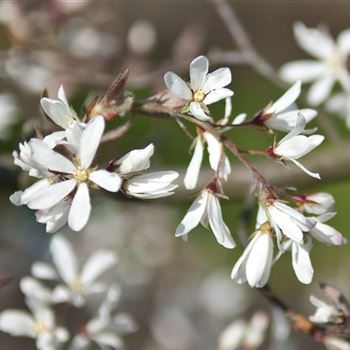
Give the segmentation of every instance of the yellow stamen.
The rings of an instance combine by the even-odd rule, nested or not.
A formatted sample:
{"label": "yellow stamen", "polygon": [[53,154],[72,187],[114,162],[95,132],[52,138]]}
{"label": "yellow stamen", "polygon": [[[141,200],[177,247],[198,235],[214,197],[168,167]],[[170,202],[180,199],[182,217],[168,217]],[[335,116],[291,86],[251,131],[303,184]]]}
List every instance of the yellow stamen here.
{"label": "yellow stamen", "polygon": [[86,182],[88,180],[89,176],[89,174],[88,170],[84,169],[77,169],[73,176],[74,176],[75,180],[76,180],[80,183],[82,182]]}
{"label": "yellow stamen", "polygon": [[199,103],[203,102],[204,98],[205,98],[205,94],[202,90],[198,90],[198,91],[194,93],[193,98],[194,101]]}
{"label": "yellow stamen", "polygon": [[264,233],[270,233],[272,230],[272,228],[269,222],[267,220],[265,223],[260,226],[260,231]]}

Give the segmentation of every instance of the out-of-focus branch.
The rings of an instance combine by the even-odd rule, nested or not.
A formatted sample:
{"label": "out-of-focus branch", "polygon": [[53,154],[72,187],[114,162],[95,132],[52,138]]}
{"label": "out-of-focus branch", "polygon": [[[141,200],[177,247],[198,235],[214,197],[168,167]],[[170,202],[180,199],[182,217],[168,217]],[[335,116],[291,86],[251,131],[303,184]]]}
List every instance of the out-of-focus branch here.
{"label": "out-of-focus branch", "polygon": [[[249,65],[258,73],[279,87],[285,88],[286,84],[280,78],[274,67],[256,50],[243,26],[240,21],[232,5],[225,0],[211,0],[215,9],[223,21],[232,39],[233,43],[238,49],[244,58],[244,63]],[[325,113],[319,108],[320,112],[317,119],[327,137],[335,144],[339,146],[342,138],[336,128]],[[230,56],[234,57],[236,52],[231,50],[227,52],[216,49],[211,55],[211,58],[217,63],[233,64],[236,62],[230,62]]]}

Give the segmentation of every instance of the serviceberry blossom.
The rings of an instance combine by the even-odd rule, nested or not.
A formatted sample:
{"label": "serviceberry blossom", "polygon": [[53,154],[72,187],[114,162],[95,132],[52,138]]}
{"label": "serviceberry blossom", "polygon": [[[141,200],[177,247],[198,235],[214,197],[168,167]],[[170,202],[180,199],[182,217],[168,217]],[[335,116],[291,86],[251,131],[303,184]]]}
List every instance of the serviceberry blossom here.
{"label": "serviceberry blossom", "polygon": [[[32,273],[35,278],[46,280],[58,281],[61,283],[53,289],[51,298],[52,302],[68,302],[78,307],[80,307],[84,305],[88,296],[92,294],[105,292],[108,288],[107,284],[97,281],[102,274],[116,265],[118,259],[115,253],[109,250],[98,250],[85,262],[81,269],[79,269],[77,258],[70,242],[60,235],[56,235],[52,239],[50,246],[50,251],[55,268],[48,264],[41,262],[32,264]],[[26,288],[23,284],[21,288]],[[34,282],[26,282],[32,284]],[[45,292],[40,294],[45,295]]]}
{"label": "serviceberry blossom", "polygon": [[99,308],[95,317],[88,321],[86,325],[82,327],[82,331],[73,338],[72,345],[72,349],[85,349],[92,343],[97,344],[102,349],[118,349],[125,348],[121,336],[136,331],[137,327],[133,319],[126,313],[116,313],[116,309],[119,303],[121,291],[119,286],[114,285],[109,289],[103,302]]}
{"label": "serviceberry blossom", "polygon": [[336,81],[340,82],[348,92],[350,82],[347,70],[347,61],[350,51],[350,30],[348,29],[340,33],[336,42],[325,29],[309,28],[299,22],[294,25],[294,32],[295,38],[300,47],[317,60],[301,60],[285,64],[280,71],[281,77],[286,81],[291,83],[301,79],[304,82],[314,82],[310,88],[307,97],[309,103],[313,105],[318,105],[324,102],[329,96]]}
{"label": "serviceberry blossom", "polygon": [[331,194],[322,192],[315,193],[306,195],[297,195],[293,196],[293,199],[296,203],[299,209],[299,210],[307,212],[309,214],[319,215],[335,211],[335,199]]}
{"label": "serviceberry blossom", "polygon": [[285,132],[289,132],[296,127],[297,122],[299,114],[302,114],[305,119],[306,123],[308,123],[316,117],[317,111],[310,109],[297,109],[295,103],[301,92],[301,81],[297,81],[294,85],[287,90],[282,96],[270,105],[263,110],[253,119],[252,123],[259,124],[263,124],[270,129],[272,129]]}
{"label": "serviceberry blossom", "polygon": [[258,210],[256,229],[249,243],[241,257],[239,258],[234,267],[231,274],[231,278],[240,284],[248,282],[251,287],[263,287],[267,282],[269,278],[273,259],[273,229],[270,224],[264,208],[260,206]]}
{"label": "serviceberry blossom", "polygon": [[209,162],[211,167],[216,173],[218,178],[226,181],[231,172],[231,168],[230,163],[228,157],[224,153],[224,145],[216,139],[213,135],[208,132],[198,130],[198,135],[194,141],[194,149],[192,158],[188,167],[184,178],[184,182],[186,189],[190,190],[195,188],[197,184],[201,166],[203,158],[204,149],[204,145],[207,144],[207,148],[209,155]]}
{"label": "serviceberry blossom", "polygon": [[0,313],[0,330],[13,336],[28,337],[36,340],[37,349],[42,350],[57,350],[62,347],[60,346],[68,340],[69,334],[65,328],[57,326],[54,313],[49,307],[35,300],[27,299],[26,302],[31,312],[13,309],[6,310]]}
{"label": "serviceberry blossom", "polygon": [[[52,133],[44,138],[44,141],[48,144],[50,148],[54,148],[57,144],[62,143],[68,144],[72,147],[78,148],[81,132],[85,125],[85,124],[80,121],[75,111],[70,107],[63,87],[61,84],[58,91],[58,99],[53,99],[45,97],[41,99],[41,106],[46,115],[58,126],[64,130],[62,131],[57,131]],[[67,142],[62,142],[65,138]]]}
{"label": "serviceberry blossom", "polygon": [[36,183],[24,192],[19,194],[11,198],[13,203],[19,205],[26,204],[30,209],[42,210],[46,210],[60,203],[75,190],[71,203],[68,215],[68,226],[75,231],[81,230],[87,223],[90,215],[91,207],[89,189],[99,187],[111,192],[117,192],[121,185],[122,180],[118,174],[101,169],[97,170],[95,166],[92,165],[104,130],[105,123],[103,117],[96,117],[89,122],[82,133],[77,156],[70,160],[59,153],[50,149],[48,145],[43,141],[38,139],[32,139],[29,143],[32,153],[32,159],[42,167],[46,167],[47,171],[55,174],[55,176],[44,179]]}
{"label": "serviceberry blossom", "polygon": [[290,161],[292,162],[303,171],[310,176],[315,178],[320,179],[320,174],[312,172],[305,168],[298,160],[305,155],[309,153],[321,144],[324,140],[324,136],[320,135],[316,135],[306,136],[301,134],[304,130],[306,122],[304,117],[300,114],[297,123],[294,129],[293,129],[283,138],[274,146],[267,151],[269,155],[278,159],[282,161]]}
{"label": "serviceberry blossom", "polygon": [[175,236],[178,237],[185,236],[200,223],[207,229],[209,225],[216,238],[217,242],[227,248],[232,249],[235,247],[235,243],[227,226],[224,222],[222,216],[220,203],[215,184],[212,184],[205,188],[195,200],[190,207],[180,224],[177,226]]}
{"label": "serviceberry blossom", "polygon": [[310,321],[314,323],[321,324],[327,323],[338,324],[343,322],[344,320],[344,313],[333,305],[329,304],[311,294],[310,298],[310,302],[317,308],[314,314],[315,315],[309,316]]}
{"label": "serviceberry blossom", "polygon": [[232,79],[230,69],[226,67],[218,69],[211,73],[208,73],[209,65],[208,59],[203,56],[199,56],[190,63],[190,83],[185,82],[185,81],[173,72],[167,72],[164,77],[164,81],[167,88],[173,93],[186,101],[190,112],[196,118],[203,121],[212,121],[212,117],[208,116],[209,111],[207,107],[209,105],[232,96],[234,91],[224,87],[230,84]]}

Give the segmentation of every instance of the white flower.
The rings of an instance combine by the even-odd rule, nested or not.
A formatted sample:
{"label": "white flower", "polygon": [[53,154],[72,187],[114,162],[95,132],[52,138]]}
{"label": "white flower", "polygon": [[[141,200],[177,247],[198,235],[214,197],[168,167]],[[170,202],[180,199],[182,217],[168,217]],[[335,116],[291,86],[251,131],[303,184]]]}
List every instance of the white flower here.
{"label": "white flower", "polygon": [[303,244],[303,240],[304,232],[308,232],[315,226],[315,222],[307,218],[301,213],[295,209],[278,200],[269,200],[264,203],[260,204],[265,208],[266,214],[269,219],[271,225],[275,231],[277,238],[277,243],[280,244],[282,240],[282,234],[293,241]]}
{"label": "white flower", "polygon": [[123,348],[123,341],[120,335],[122,335],[136,331],[136,324],[128,314],[124,313],[115,314],[115,310],[118,304],[120,297],[120,288],[117,286],[112,286],[109,290],[104,301],[101,305],[98,311],[97,316],[90,320],[86,325],[83,332],[74,337],[73,342],[73,348],[78,349],[87,347],[92,342],[97,344],[102,349],[108,348],[117,349]]}
{"label": "white flower", "polygon": [[313,295],[311,295],[310,298],[310,302],[317,308],[314,315],[310,316],[309,318],[311,322],[322,324],[320,323],[338,323],[342,322],[344,314],[334,306],[327,303],[319,299]]}
{"label": "white flower", "polygon": [[62,235],[57,235],[53,237],[50,246],[50,250],[54,264],[58,273],[49,265],[44,263],[37,263],[33,264],[32,271],[34,277],[47,280],[62,280],[63,285],[59,285],[53,290],[51,298],[52,302],[69,302],[79,307],[85,304],[86,298],[91,294],[103,292],[107,290],[106,284],[97,282],[98,278],[117,263],[117,258],[116,254],[108,250],[100,250],[95,252],[85,263],[79,270],[77,259],[70,243]]}
{"label": "white flower", "polygon": [[316,58],[316,60],[301,60],[285,64],[281,69],[280,73],[282,78],[288,82],[294,82],[298,80],[305,82],[309,82],[314,81],[310,89],[307,97],[310,104],[317,105],[325,101],[328,97],[332,89],[335,82],[338,81],[348,86],[348,74],[346,68],[346,64],[347,58],[350,52],[350,29],[346,30],[339,34],[336,43],[327,31],[321,29],[307,28],[303,23],[295,23],[294,30],[295,37],[299,45],[308,53]]}
{"label": "white flower", "polygon": [[289,132],[296,127],[298,116],[301,112],[307,124],[309,122],[316,117],[317,111],[310,109],[298,109],[295,105],[295,101],[299,96],[301,92],[301,81],[298,81],[277,100],[270,106],[269,106],[257,117],[257,121],[261,122],[269,128],[285,132]]}
{"label": "white flower", "polygon": [[309,194],[305,196],[299,195],[293,197],[297,204],[299,208],[310,214],[319,215],[324,214],[328,212],[334,212],[335,208],[335,202],[334,198],[331,194],[323,192],[317,192],[319,193]]}
{"label": "white flower", "polygon": [[41,105],[45,113],[53,122],[65,131],[58,131],[46,136],[44,140],[48,144],[50,148],[53,148],[65,138],[67,139],[69,144],[76,147],[78,146],[81,131],[85,124],[81,123],[77,116],[75,112],[69,105],[63,86],[61,85],[58,91],[58,99],[53,99],[45,97],[41,99]]}
{"label": "white flower", "polygon": [[264,341],[266,335],[266,331],[269,325],[269,321],[268,317],[264,312],[258,311],[253,316],[249,322],[240,319],[233,322],[222,332],[219,338],[218,345],[218,350],[226,350],[251,349],[255,349],[259,348]]}
{"label": "white flower", "polygon": [[231,249],[235,247],[235,244],[228,228],[224,222],[222,216],[220,204],[219,200],[216,194],[209,189],[204,189],[191,205],[185,216],[177,228],[175,235],[178,237],[186,235],[200,223],[204,226],[208,228],[208,223],[216,238],[217,242],[227,248]]}
{"label": "white flower", "polygon": [[27,304],[33,314],[25,311],[12,309],[6,310],[0,313],[0,330],[10,334],[13,336],[24,336],[36,339],[36,345],[39,350],[57,350],[61,344],[67,341],[69,336],[66,329],[56,325],[54,313],[50,308],[37,301],[31,300],[27,300]]}
{"label": "white flower", "polygon": [[[75,193],[72,200],[68,215],[68,226],[75,231],[81,230],[86,224],[89,218],[91,209],[89,187],[96,185],[110,192],[118,192],[122,181],[119,175],[105,170],[96,170],[92,165],[104,128],[105,123],[103,117],[96,117],[89,122],[82,133],[78,153],[73,162],[55,151],[50,149],[46,143],[37,139],[33,139],[29,142],[32,152],[32,159],[51,172],[57,175],[53,178],[43,179],[32,186],[23,193],[20,203],[28,205],[30,209],[45,210],[51,208],[59,203],[76,189]],[[41,188],[38,191],[39,184]]]}
{"label": "white flower", "polygon": [[12,95],[6,93],[0,94],[0,112],[1,110],[0,119],[0,140],[8,140],[11,134],[10,129],[11,126],[18,121],[18,109],[15,101]]}
{"label": "white flower", "polygon": [[300,135],[304,129],[305,125],[305,121],[304,116],[300,115],[297,122],[295,128],[291,131],[282,139],[278,143],[271,151],[273,156],[278,157],[282,160],[287,160],[292,162],[308,175],[315,178],[320,179],[320,175],[318,173],[314,173],[305,168],[301,163],[296,160],[309,153],[321,144],[324,140],[324,136],[320,135],[312,135],[310,136]]}
{"label": "white flower", "polygon": [[167,88],[176,95],[187,101],[189,104],[189,110],[193,116],[200,120],[207,121],[212,121],[211,117],[206,114],[207,110],[206,106],[232,96],[234,92],[224,87],[231,83],[232,78],[230,68],[220,68],[213,72],[208,74],[209,64],[208,59],[203,56],[199,56],[191,62],[190,69],[190,84],[188,84],[173,72],[167,72],[164,77],[164,81]]}
{"label": "white flower", "polygon": [[174,171],[160,171],[141,175],[137,175],[132,177],[126,181],[123,185],[123,189],[127,195],[134,197],[145,199],[151,199],[165,197],[174,194],[174,190],[179,186],[172,183],[178,178],[179,174]]}
{"label": "white flower", "polygon": [[257,228],[252,239],[251,240],[241,256],[236,263],[231,274],[231,278],[240,284],[248,282],[250,286],[259,288],[264,286],[268,281],[272,265],[273,251],[273,243],[272,234],[273,230],[270,225],[264,209],[260,205],[257,221]]}
{"label": "white flower", "polygon": [[204,143],[206,143],[209,155],[209,162],[212,169],[217,173],[217,177],[226,181],[228,177],[231,172],[231,168],[229,160],[224,153],[224,145],[215,138],[212,134],[207,132],[203,132],[198,135],[195,140],[195,145],[193,155],[185,175],[184,182],[186,189],[190,190],[196,187],[203,158],[204,148]]}

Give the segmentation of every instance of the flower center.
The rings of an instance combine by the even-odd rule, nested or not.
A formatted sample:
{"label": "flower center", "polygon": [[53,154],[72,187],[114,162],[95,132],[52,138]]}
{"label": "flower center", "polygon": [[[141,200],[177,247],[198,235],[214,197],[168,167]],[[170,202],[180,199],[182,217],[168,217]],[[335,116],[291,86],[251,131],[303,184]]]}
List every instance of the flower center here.
{"label": "flower center", "polygon": [[77,169],[73,176],[75,177],[73,178],[79,182],[79,183],[87,181],[89,177],[89,173],[88,170],[84,169]]}
{"label": "flower center", "polygon": [[38,334],[43,333],[49,330],[48,329],[48,328],[45,323],[41,321],[37,321],[35,325],[35,332]]}
{"label": "flower center", "polygon": [[82,292],[84,288],[84,286],[82,282],[79,278],[78,278],[74,280],[71,285],[72,290],[78,293]]}
{"label": "flower center", "polygon": [[272,228],[269,222],[267,221],[260,226],[260,231],[264,233],[270,233],[272,230]]}
{"label": "flower center", "polygon": [[340,57],[335,55],[336,56],[331,57],[328,61],[328,65],[334,70],[338,70],[342,68],[342,61]]}
{"label": "flower center", "polygon": [[203,101],[205,97],[205,93],[201,90],[199,90],[193,94],[193,99],[194,101],[199,103],[203,102]]}

